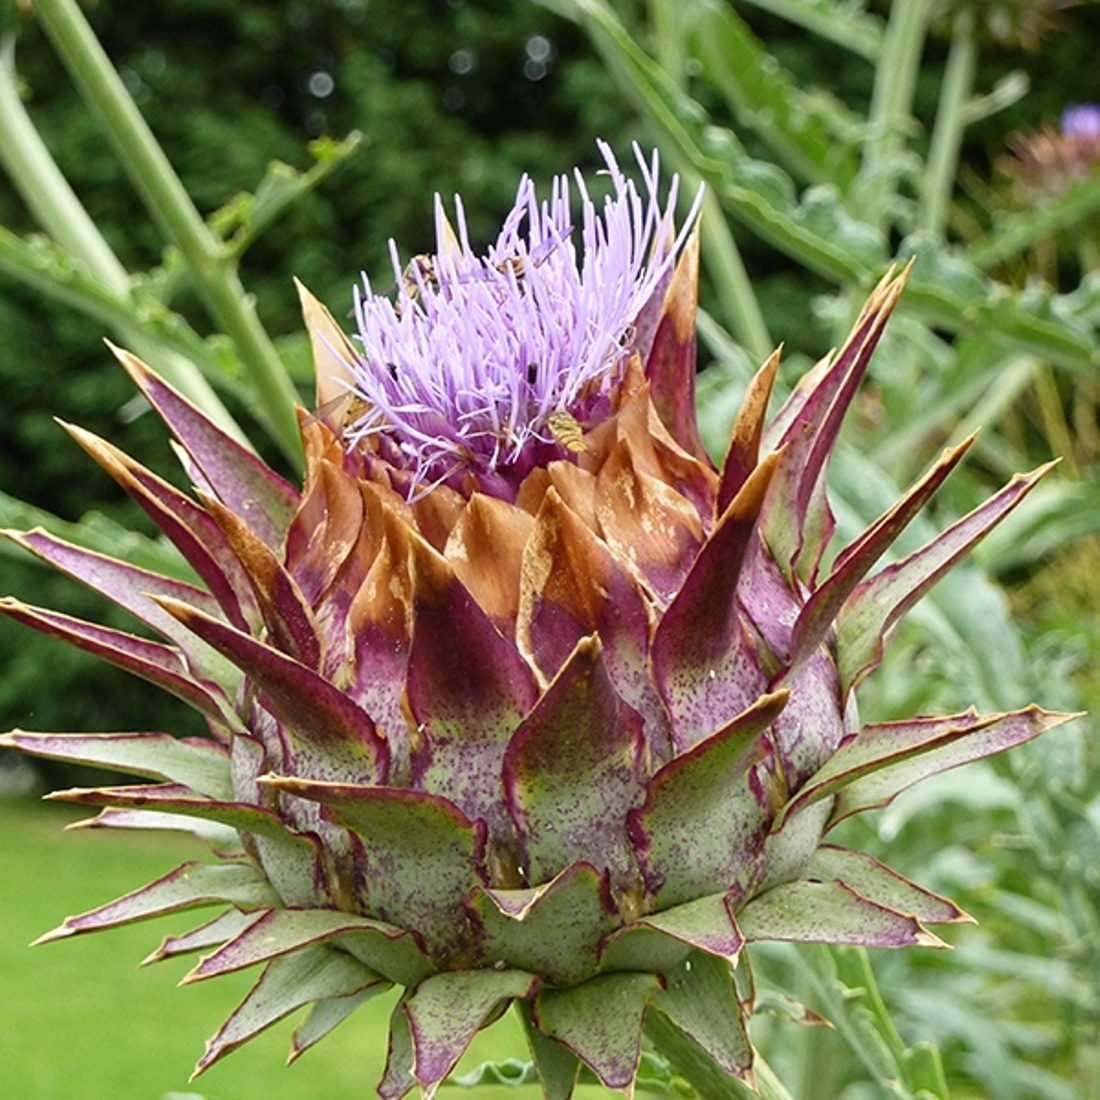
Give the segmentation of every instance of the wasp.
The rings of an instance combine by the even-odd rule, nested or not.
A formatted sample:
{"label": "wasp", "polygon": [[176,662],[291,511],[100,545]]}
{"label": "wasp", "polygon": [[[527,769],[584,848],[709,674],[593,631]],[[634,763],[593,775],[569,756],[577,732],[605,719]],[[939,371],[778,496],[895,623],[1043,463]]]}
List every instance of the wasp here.
{"label": "wasp", "polygon": [[414,256],[406,266],[402,276],[402,281],[406,294],[411,298],[415,299],[419,294],[422,287],[433,290],[439,287],[439,278],[434,257],[426,252]]}
{"label": "wasp", "polygon": [[571,235],[573,227],[569,226],[560,236],[544,241],[526,256],[517,255],[509,256],[495,265],[496,272],[506,275],[514,275],[518,281],[525,277],[529,265],[533,268],[537,268],[547,261],[561,243]]}
{"label": "wasp", "polygon": [[349,389],[327,400],[317,407],[302,423],[306,426],[324,420],[340,412],[340,430],[344,431],[362,418],[369,408],[368,402]]}
{"label": "wasp", "polygon": [[584,429],[581,423],[568,411],[562,409],[551,413],[547,419],[547,426],[556,442],[573,454],[587,453],[588,447],[584,437]]}
{"label": "wasp", "polygon": [[[522,255],[509,256],[501,262],[495,265],[495,270],[504,275],[514,275],[517,280],[521,280],[525,277],[528,262]],[[533,266],[537,266],[548,257],[545,256],[538,260],[530,260]]]}

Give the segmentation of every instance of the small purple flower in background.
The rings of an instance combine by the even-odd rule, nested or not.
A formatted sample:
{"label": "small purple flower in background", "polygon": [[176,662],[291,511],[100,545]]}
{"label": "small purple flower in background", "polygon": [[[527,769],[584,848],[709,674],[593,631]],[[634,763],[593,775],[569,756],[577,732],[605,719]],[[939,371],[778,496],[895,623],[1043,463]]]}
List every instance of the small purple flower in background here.
{"label": "small purple flower in background", "polygon": [[1100,143],[1100,105],[1090,103],[1070,106],[1064,110],[1061,120],[1061,132],[1066,137],[1085,140],[1096,143]]}
{"label": "small purple flower in background", "polygon": [[1008,143],[1011,152],[997,159],[996,165],[1000,173],[1008,180],[1011,200],[1018,206],[1030,206],[1047,198],[1063,194],[1070,187],[1093,174],[1100,166],[1100,106],[1092,103],[1067,106],[1062,115],[1059,128],[1045,125],[1036,130],[1019,132],[1010,136]]}

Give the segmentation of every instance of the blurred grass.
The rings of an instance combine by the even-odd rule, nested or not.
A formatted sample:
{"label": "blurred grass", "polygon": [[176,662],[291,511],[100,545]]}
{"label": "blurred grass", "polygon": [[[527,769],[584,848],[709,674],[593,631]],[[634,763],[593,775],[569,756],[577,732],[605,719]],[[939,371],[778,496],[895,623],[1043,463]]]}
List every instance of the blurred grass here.
{"label": "blurred grass", "polygon": [[[165,936],[202,923],[203,914],[187,914],[31,949],[26,945],[69,915],[90,909],[161,875],[201,852],[197,843],[180,836],[105,832],[64,833],[64,825],[82,815],[63,807],[0,798],[0,1094],[22,1100],[160,1100],[172,1092],[214,1100],[345,1100],[371,1096],[385,1064],[387,1017],[397,994],[391,993],[371,1002],[291,1068],[283,1066],[298,1013],[223,1060],[191,1086],[187,1080],[206,1040],[242,998],[259,970],[179,989],[175,985],[196,959],[175,959],[139,971],[137,965]],[[526,1056],[518,1023],[511,1012],[477,1039],[459,1067],[464,1073],[485,1060]],[[527,1087],[478,1087],[477,1100],[533,1100],[539,1090]],[[612,1094],[594,1087],[579,1089],[577,1095],[592,1100]]]}

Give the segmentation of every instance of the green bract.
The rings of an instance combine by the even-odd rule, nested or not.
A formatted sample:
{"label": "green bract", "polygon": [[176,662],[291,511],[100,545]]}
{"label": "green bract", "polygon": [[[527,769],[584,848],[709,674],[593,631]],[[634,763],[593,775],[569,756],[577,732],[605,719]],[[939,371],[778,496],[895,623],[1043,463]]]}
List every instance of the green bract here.
{"label": "green bract", "polygon": [[[536,440],[540,457],[507,489],[473,471],[413,496],[404,452],[381,430],[349,443],[341,410],[301,417],[307,472],[301,491],[280,479],[129,354],[119,358],[180,443],[195,490],[187,496],[105,442],[73,427],[72,434],[146,510],[194,568],[196,585],[158,577],[35,531],[11,536],[23,546],[110,596],[164,639],[154,642],[6,599],[4,612],[158,683],[203,712],[211,737],[177,740],[163,733],[65,734],[11,732],[3,744],[42,756],[106,765],[144,777],[137,786],[67,791],[57,797],[105,807],[94,825],[191,829],[209,842],[218,858],[182,866],[133,894],[65,922],[48,940],[179,910],[216,905],[220,913],[188,934],[166,939],[156,959],[201,950],[193,981],[263,964],[257,985],[210,1042],[199,1071],[294,1009],[311,1006],[293,1041],[300,1054],[380,990],[400,985],[381,1097],[433,1096],[477,1031],[517,1001],[547,1096],[568,1098],[583,1062],[610,1088],[632,1091],[646,1013],[661,1013],[729,1074],[752,1082],[753,1054],[733,973],[747,941],[769,939],[886,946],[938,944],[926,925],[966,919],[956,905],[913,884],[868,856],[823,842],[843,817],[885,804],[916,780],[1032,738],[1062,719],[1037,709],[860,725],[853,691],[880,659],[885,634],[925,591],[1029,490],[1043,471],[1015,480],[924,548],[873,573],[876,563],[960,459],[967,445],[949,451],[905,497],[823,567],[833,525],[824,487],[829,453],[903,282],[889,277],[876,289],[843,348],[813,369],[770,423],[764,421],[776,358],[750,384],[721,469],[700,444],[694,415],[696,236],[628,334],[614,392],[559,438]],[[325,407],[358,354],[321,305],[304,294]]]}

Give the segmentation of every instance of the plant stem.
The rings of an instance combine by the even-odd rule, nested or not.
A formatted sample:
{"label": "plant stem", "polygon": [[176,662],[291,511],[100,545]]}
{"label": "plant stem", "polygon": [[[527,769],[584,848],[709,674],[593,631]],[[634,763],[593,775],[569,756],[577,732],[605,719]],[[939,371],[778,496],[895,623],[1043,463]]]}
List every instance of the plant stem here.
{"label": "plant stem", "polygon": [[702,213],[702,232],[706,265],[729,326],[754,363],[764,363],[775,346],[770,336],[764,316],[731,229],[713,189],[707,191]]}
{"label": "plant stem", "polygon": [[16,85],[14,62],[14,40],[8,38],[0,51],[0,159],[13,184],[39,225],[52,236],[66,251],[80,258],[113,292],[125,294],[129,288],[129,276],[67,182],[25,110]]}
{"label": "plant stem", "polygon": [[1073,434],[1067,422],[1054,373],[1049,364],[1043,364],[1035,374],[1035,386],[1043,427],[1051,454],[1062,456],[1064,476],[1077,481],[1080,477],[1080,471],[1076,461]]}
{"label": "plant stem", "polygon": [[145,205],[170,241],[178,247],[210,312],[234,344],[252,380],[256,400],[253,410],[289,459],[300,464],[300,445],[295,413],[297,395],[221,242],[209,231],[74,0],[36,0],[35,11],[84,98],[101,119]]}
{"label": "plant stem", "polygon": [[645,1034],[660,1053],[670,1064],[696,1091],[702,1100],[794,1100],[791,1095],[765,1060],[757,1053],[752,1067],[756,1088],[726,1074],[703,1050],[660,1011],[650,1011],[646,1017]]}
{"label": "plant stem", "polygon": [[[24,239],[0,225],[0,269],[35,292],[52,298],[70,309],[76,309],[119,334],[130,350],[140,351],[132,341],[145,343],[151,350],[151,356],[161,364],[167,359],[186,366],[186,375],[174,380],[164,369],[165,377],[217,420],[218,398],[196,371],[195,364],[214,360],[211,350],[183,319],[166,308],[156,311],[147,303],[142,304],[144,315],[139,323],[134,317],[135,303],[128,293],[116,293],[86,268],[80,259],[74,258],[53,241]],[[214,404],[203,403],[202,393],[189,392],[187,378],[195,375]],[[227,422],[221,425],[227,430],[239,432],[223,409]]]}
{"label": "plant stem", "polygon": [[680,3],[671,3],[667,0],[649,0],[648,6],[656,59],[665,72],[679,85],[683,86],[685,52],[682,25],[684,6]]}
{"label": "plant stem", "polygon": [[866,948],[854,948],[862,980],[873,1016],[876,1022],[876,1031],[888,1047],[894,1060],[899,1066],[903,1064],[906,1047],[891,1018],[881,994]]}
{"label": "plant stem", "polygon": [[755,1094],[747,1085],[723,1072],[704,1051],[659,1011],[650,1011],[646,1017],[645,1034],[664,1058],[705,1100],[753,1100]]}
{"label": "plant stem", "polygon": [[[123,344],[156,367],[159,372],[237,440],[247,446],[248,440],[194,363],[150,333],[134,318],[130,277],[64,177],[24,107],[16,86],[13,42],[8,39],[0,52],[0,161],[40,227],[56,241],[60,249],[72,257],[69,305],[97,315],[95,305],[113,305],[115,314],[107,321]],[[53,265],[47,270],[36,270],[33,263],[19,263],[36,255],[19,240],[5,231],[0,236],[0,265],[24,283],[64,299],[63,274]],[[89,286],[78,292],[74,284],[82,276]],[[78,273],[81,264],[87,271]],[[97,292],[99,303],[92,301]]]}
{"label": "plant stem", "polygon": [[860,197],[865,219],[884,229],[889,219],[889,207],[902,171],[901,163],[907,131],[911,124],[911,108],[925,35],[927,0],[893,0],[881,55],[877,67],[868,122],[868,136],[860,172],[861,182]]}
{"label": "plant stem", "polygon": [[956,23],[944,75],[926,170],[919,222],[920,227],[939,236],[944,236],[957,170],[960,150],[967,121],[966,110],[973,86],[977,63],[977,52],[970,15],[964,11]]}

